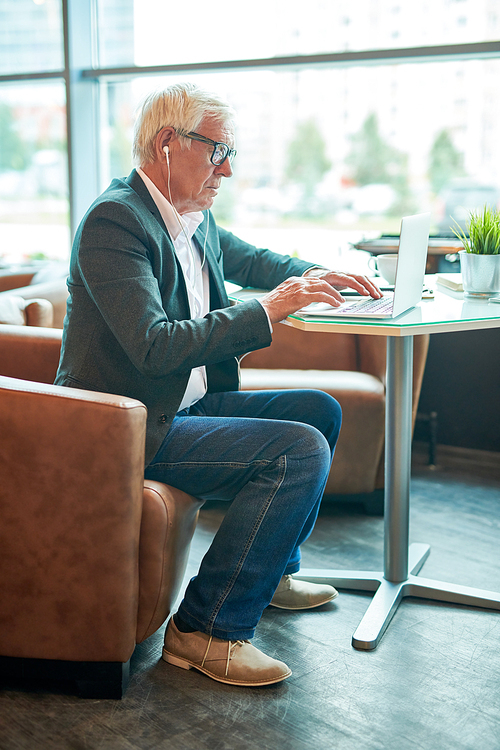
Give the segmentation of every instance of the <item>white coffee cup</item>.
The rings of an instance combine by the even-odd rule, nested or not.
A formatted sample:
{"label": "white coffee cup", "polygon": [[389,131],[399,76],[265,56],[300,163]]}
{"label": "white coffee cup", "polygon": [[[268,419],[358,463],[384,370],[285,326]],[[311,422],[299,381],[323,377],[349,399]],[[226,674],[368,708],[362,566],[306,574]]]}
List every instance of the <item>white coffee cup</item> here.
{"label": "white coffee cup", "polygon": [[372,270],[376,271],[391,285],[395,283],[398,254],[396,253],[392,253],[388,254],[381,254],[377,256],[371,256],[368,261],[368,265]]}

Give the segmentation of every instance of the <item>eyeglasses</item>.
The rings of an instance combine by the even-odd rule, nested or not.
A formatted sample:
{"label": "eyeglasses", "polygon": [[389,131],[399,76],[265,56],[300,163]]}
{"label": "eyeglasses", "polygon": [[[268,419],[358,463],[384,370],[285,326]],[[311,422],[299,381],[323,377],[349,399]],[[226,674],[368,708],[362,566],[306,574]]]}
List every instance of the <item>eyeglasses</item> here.
{"label": "eyeglasses", "polygon": [[213,151],[210,158],[211,163],[217,166],[221,166],[228,157],[231,164],[237,152],[235,149],[230,149],[228,145],[222,142],[217,142],[194,132],[186,132],[178,129],[178,135],[213,146]]}

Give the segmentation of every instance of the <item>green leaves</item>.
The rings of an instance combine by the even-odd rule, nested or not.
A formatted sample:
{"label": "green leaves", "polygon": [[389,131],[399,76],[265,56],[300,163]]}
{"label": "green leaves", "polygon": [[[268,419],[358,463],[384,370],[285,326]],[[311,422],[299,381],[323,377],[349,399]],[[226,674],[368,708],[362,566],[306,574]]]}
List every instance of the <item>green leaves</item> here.
{"label": "green leaves", "polygon": [[470,212],[467,224],[468,237],[456,221],[457,227],[451,229],[461,242],[466,252],[470,253],[488,255],[495,255],[500,253],[500,213],[488,206],[486,204],[481,212]]}

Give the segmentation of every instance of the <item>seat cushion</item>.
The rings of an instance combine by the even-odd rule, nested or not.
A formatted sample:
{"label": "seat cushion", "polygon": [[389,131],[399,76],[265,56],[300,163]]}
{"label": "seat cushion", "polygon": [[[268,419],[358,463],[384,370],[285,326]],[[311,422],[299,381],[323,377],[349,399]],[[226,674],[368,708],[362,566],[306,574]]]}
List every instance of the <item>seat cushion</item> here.
{"label": "seat cushion", "polygon": [[11,295],[0,297],[0,324],[17,325],[26,325],[25,301],[22,297]]}
{"label": "seat cushion", "polygon": [[47,300],[43,298],[27,300],[20,296],[8,295],[0,295],[0,324],[45,327],[51,327],[53,322],[53,305]]}

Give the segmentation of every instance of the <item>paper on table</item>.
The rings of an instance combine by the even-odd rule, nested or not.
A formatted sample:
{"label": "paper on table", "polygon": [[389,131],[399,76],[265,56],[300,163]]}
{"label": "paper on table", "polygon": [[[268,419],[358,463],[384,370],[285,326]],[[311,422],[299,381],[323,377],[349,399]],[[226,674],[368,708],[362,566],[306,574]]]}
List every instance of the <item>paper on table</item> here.
{"label": "paper on table", "polygon": [[462,277],[461,273],[438,273],[436,276],[437,283],[442,285],[449,289],[456,291],[463,291]]}

